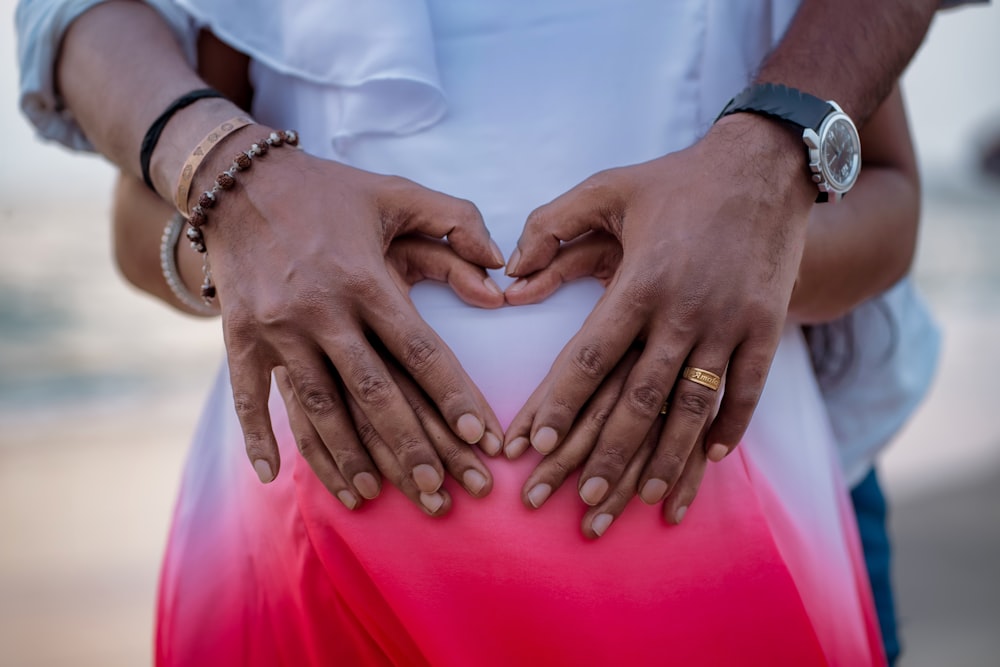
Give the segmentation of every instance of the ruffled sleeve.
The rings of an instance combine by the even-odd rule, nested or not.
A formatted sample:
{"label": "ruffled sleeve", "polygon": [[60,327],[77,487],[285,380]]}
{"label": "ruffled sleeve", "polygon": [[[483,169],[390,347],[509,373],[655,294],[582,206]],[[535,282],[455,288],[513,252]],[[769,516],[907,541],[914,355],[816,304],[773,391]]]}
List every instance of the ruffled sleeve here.
{"label": "ruffled sleeve", "polygon": [[434,38],[426,3],[413,0],[290,0],[176,0],[191,16],[221,39],[279,76],[302,80],[322,88],[336,90],[340,101],[334,140],[370,133],[387,134],[410,134],[435,124],[445,113],[445,100],[435,60]]}

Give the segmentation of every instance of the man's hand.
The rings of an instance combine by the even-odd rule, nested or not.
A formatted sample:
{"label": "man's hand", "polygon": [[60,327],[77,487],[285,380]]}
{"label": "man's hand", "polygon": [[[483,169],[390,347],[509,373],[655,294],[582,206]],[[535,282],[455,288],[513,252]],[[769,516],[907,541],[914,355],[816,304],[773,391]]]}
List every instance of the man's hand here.
{"label": "man's hand", "polygon": [[[670,406],[663,431],[637,482],[641,498],[648,503],[661,502],[677,484],[696,446],[716,462],[740,442],[760,395],[781,332],[804,243],[807,218],[815,193],[805,173],[804,151],[798,138],[772,121],[740,113],[720,121],[704,139],[688,149],[643,164],[601,172],[530,215],[507,273],[529,279],[520,289],[507,290],[513,304],[530,294],[531,274],[550,265],[564,242],[590,243],[584,235],[598,231],[613,236],[621,247],[621,265],[608,280],[608,290],[507,430],[505,448],[515,453],[529,443],[546,455],[564,443],[584,409],[637,340],[643,346],[602,426],[580,477],[580,496],[591,507],[602,503],[621,482],[669,396]],[[687,365],[728,378],[717,418],[712,419],[719,395],[711,389],[680,377]]]}
{"label": "man's hand", "polygon": [[[414,400],[418,386],[449,432],[492,455],[499,451],[503,432],[492,410],[445,344],[418,315],[406,293],[406,282],[422,275],[450,281],[480,306],[499,306],[503,296],[489,288],[483,267],[502,267],[503,260],[474,205],[427,189],[401,178],[380,176],[290,150],[273,150],[253,169],[241,174],[239,187],[223,195],[203,228],[219,296],[236,409],[245,435],[247,452],[261,481],[268,482],[278,473],[279,459],[267,409],[271,371],[284,367],[283,383],[293,391],[301,410],[291,414],[300,448],[322,444],[338,472],[351,488],[331,487],[335,493],[346,490],[360,498],[372,498],[379,492],[377,458],[390,451],[398,471],[393,482],[411,484],[428,513],[440,513],[445,501],[439,493],[444,471],[436,435]],[[466,469],[485,470],[470,451],[451,472],[463,480]],[[437,266],[419,257],[441,257],[441,251],[454,252],[464,263]],[[400,377],[412,377],[417,386],[402,390]],[[417,234],[391,251],[395,238]],[[448,240],[449,249],[420,237]],[[378,454],[367,447],[375,441],[385,446]],[[488,482],[471,493],[478,495],[488,490]],[[479,289],[467,287],[478,279]],[[224,146],[213,152],[232,152]]]}

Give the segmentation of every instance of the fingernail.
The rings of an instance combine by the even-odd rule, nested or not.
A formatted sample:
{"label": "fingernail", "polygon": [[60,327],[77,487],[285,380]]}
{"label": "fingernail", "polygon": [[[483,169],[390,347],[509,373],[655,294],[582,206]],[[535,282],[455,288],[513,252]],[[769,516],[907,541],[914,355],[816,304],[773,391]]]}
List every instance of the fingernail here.
{"label": "fingernail", "polygon": [[540,508],[542,504],[546,501],[551,494],[552,488],[549,484],[541,483],[534,486],[527,494],[529,502],[536,509]]}
{"label": "fingernail", "polygon": [[504,293],[501,289],[492,278],[486,277],[483,281],[483,283],[488,290],[496,295],[501,295]]}
{"label": "fingernail", "polygon": [[502,265],[505,263],[503,254],[498,245],[491,238],[490,243],[493,258],[495,263]]}
{"label": "fingernail", "polygon": [[517,269],[520,262],[521,256],[520,249],[516,248],[510,257],[509,261],[507,262],[505,271],[506,275],[511,276],[515,275]]}
{"label": "fingernail", "polygon": [[684,517],[687,511],[687,506],[680,506],[675,512],[674,516],[675,524],[680,524]]}
{"label": "fingernail", "polygon": [[465,487],[472,495],[477,496],[485,486],[487,482],[487,478],[478,471],[474,469],[468,469],[463,474],[463,483]]}
{"label": "fingernail", "polygon": [[548,454],[555,449],[557,443],[558,435],[554,429],[546,426],[539,429],[531,439],[532,446],[542,454]]}
{"label": "fingernail", "polygon": [[707,455],[708,459],[714,462],[718,462],[725,458],[729,450],[725,445],[719,444],[715,444],[710,447]]}
{"label": "fingernail", "polygon": [[665,481],[658,479],[649,479],[644,485],[640,493],[641,500],[648,504],[654,504],[660,501],[666,493],[668,487]]}
{"label": "fingernail", "polygon": [[420,502],[429,512],[434,513],[438,511],[444,502],[444,497],[437,493],[420,493]]}
{"label": "fingernail", "polygon": [[506,288],[506,294],[515,294],[523,290],[527,286],[528,282],[525,278],[520,278]]}
{"label": "fingernail", "polygon": [[594,533],[599,537],[603,535],[612,522],[614,518],[611,514],[605,513],[596,515],[591,523],[591,527]]}
{"label": "fingernail", "polygon": [[431,466],[427,464],[420,464],[414,467],[412,474],[415,484],[421,492],[431,494],[437,491],[440,487],[442,480],[437,471]]}
{"label": "fingernail", "polygon": [[483,436],[485,427],[482,421],[474,415],[470,413],[462,415],[457,422],[458,435],[469,444],[476,444]]}
{"label": "fingernail", "polygon": [[342,490],[337,493],[337,498],[350,510],[354,510],[358,504],[358,500],[353,494],[346,490]]}
{"label": "fingernail", "polygon": [[506,445],[504,452],[508,459],[514,459],[520,456],[527,449],[530,444],[529,440],[523,436],[519,436]]}
{"label": "fingernail", "polygon": [[380,491],[378,483],[375,477],[371,474],[367,472],[362,472],[355,475],[352,481],[359,494],[364,498],[370,500],[376,498]]}
{"label": "fingernail", "polygon": [[260,482],[265,483],[270,483],[273,479],[273,472],[269,463],[263,459],[257,459],[253,464],[255,471],[259,478]]}
{"label": "fingernail", "polygon": [[591,506],[595,505],[603,499],[608,489],[609,485],[607,481],[600,477],[592,477],[583,484],[580,491],[580,495],[584,502]]}
{"label": "fingernail", "polygon": [[495,456],[500,453],[502,446],[501,440],[497,436],[487,431],[480,440],[478,444],[483,451],[490,456]]}

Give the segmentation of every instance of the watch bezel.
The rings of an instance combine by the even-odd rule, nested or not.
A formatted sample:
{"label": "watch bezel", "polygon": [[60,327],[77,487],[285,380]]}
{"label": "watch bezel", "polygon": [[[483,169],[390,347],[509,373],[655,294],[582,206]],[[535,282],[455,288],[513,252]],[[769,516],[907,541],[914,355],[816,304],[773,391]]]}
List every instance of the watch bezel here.
{"label": "watch bezel", "polygon": [[[807,127],[803,132],[803,139],[809,150],[809,166],[813,174],[812,178],[820,191],[826,194],[830,201],[837,201],[855,185],[861,170],[861,146],[859,133],[851,118],[835,103],[830,101],[833,110],[825,117],[817,131]],[[840,179],[834,177],[825,158],[823,148],[830,134],[831,127],[840,120],[845,121],[850,130],[854,148],[854,155],[850,177],[840,185]]]}

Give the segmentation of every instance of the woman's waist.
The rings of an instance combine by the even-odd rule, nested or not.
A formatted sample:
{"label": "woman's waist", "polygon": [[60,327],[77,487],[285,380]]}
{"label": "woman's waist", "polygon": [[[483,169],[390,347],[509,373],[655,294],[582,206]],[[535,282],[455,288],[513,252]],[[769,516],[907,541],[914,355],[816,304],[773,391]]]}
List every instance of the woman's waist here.
{"label": "woman's waist", "polygon": [[487,310],[464,304],[448,287],[437,284],[420,284],[414,287],[411,297],[419,313],[450,348],[471,378],[479,387],[503,424],[508,423],[543,378],[562,349],[578,330],[603,292],[603,287],[594,280],[582,280],[564,286],[541,304]]}

